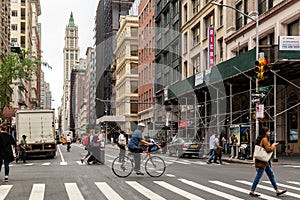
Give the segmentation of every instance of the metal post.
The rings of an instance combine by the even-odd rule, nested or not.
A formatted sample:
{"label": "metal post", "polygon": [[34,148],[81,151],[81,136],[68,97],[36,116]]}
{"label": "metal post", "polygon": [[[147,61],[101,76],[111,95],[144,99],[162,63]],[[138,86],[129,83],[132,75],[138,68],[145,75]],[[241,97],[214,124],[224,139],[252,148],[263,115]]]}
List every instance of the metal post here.
{"label": "metal post", "polygon": [[217,134],[220,134],[220,128],[219,124],[220,118],[219,120],[220,116],[220,115],[219,111],[220,113],[219,108],[219,89],[217,88],[216,90],[217,94],[216,98],[217,96],[217,102],[216,100],[217,106],[217,114],[216,112],[217,116],[216,115],[217,119],[216,117],[217,128]]}
{"label": "metal post", "polygon": [[[256,60],[260,59],[259,58],[259,32],[258,34],[259,28],[258,12],[258,0],[256,0],[256,20],[255,18],[256,26]],[[259,130],[259,122],[257,116],[256,118],[255,124],[256,126],[256,136],[255,138],[259,137],[258,136]],[[258,93],[258,79],[256,79],[256,93]]]}
{"label": "metal post", "polygon": [[249,108],[249,117],[250,133],[249,137],[250,141],[249,141],[250,143],[250,150],[249,157],[251,160],[252,156],[252,139],[253,141],[252,134],[252,79],[248,79],[251,81],[249,81],[250,85],[250,90],[249,99],[250,103]]}
{"label": "metal post", "polygon": [[185,106],[186,104],[185,109],[186,109],[185,112],[185,127],[186,139],[187,137],[187,122],[188,118],[187,107],[187,97],[185,97]]}
{"label": "metal post", "polygon": [[[276,123],[277,125],[276,107],[277,91],[277,85],[276,87],[277,83],[276,75],[274,72],[274,143],[276,143],[277,139],[276,140],[277,134],[277,127]],[[274,162],[278,162],[277,155],[276,147],[275,147],[273,160]]]}

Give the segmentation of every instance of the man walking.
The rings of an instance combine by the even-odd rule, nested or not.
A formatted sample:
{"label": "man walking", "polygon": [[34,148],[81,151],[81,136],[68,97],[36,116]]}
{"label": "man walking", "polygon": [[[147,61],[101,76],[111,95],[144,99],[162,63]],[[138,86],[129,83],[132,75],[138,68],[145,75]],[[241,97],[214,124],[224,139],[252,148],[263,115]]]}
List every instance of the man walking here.
{"label": "man walking", "polygon": [[210,137],[209,141],[210,155],[207,161],[207,164],[211,164],[212,162],[210,161],[214,158],[215,154],[215,150],[216,144],[215,146],[216,136],[215,138],[216,133],[213,133]]}

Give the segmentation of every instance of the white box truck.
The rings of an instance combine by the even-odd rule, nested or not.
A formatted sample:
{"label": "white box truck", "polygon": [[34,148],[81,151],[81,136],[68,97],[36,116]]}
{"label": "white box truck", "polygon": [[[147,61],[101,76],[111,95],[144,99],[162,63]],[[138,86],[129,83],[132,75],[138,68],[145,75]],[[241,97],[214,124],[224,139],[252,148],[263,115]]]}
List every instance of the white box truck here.
{"label": "white box truck", "polygon": [[26,150],[27,156],[34,155],[45,155],[50,158],[54,158],[56,154],[57,149],[55,137],[55,129],[54,125],[55,115],[54,110],[46,110],[40,109],[42,110],[16,110],[16,124],[17,140],[21,142],[22,135],[26,135],[27,146]]}

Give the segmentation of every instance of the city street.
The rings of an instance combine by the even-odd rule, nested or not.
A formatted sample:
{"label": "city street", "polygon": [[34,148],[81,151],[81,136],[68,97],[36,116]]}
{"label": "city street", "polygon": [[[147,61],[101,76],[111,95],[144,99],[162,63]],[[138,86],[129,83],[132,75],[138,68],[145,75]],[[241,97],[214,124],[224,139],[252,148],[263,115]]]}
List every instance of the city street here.
{"label": "city street", "polygon": [[[81,144],[72,144],[71,152],[67,152],[66,146],[58,145],[58,150],[57,155],[54,159],[36,158],[31,158],[25,164],[21,163],[11,163],[9,182],[7,183],[1,182],[0,189],[0,200],[4,199],[15,200],[25,199],[36,200],[43,199],[54,200],[52,199],[60,200],[69,199],[73,200],[92,199],[134,199],[138,200],[145,199],[220,199],[250,199],[249,192],[250,185],[255,175],[255,170],[253,164],[227,163],[224,165],[206,164],[206,160],[195,158],[182,158],[170,157],[166,155],[158,154],[165,160],[167,167],[165,174],[162,177],[156,178],[149,177],[146,173],[144,176],[139,176],[133,173],[128,177],[123,179],[115,176],[112,172],[111,167],[111,163],[118,153],[118,149],[109,145],[106,146],[105,165],[90,165],[80,163],[80,159],[86,152]],[[289,191],[281,197],[277,197],[266,175],[263,176],[262,180],[257,189],[257,193],[261,194],[261,199],[300,199],[300,191],[299,187],[300,183],[300,164],[286,165],[288,164],[275,163],[273,167],[279,187]],[[1,180],[3,176],[3,172],[1,172]]]}

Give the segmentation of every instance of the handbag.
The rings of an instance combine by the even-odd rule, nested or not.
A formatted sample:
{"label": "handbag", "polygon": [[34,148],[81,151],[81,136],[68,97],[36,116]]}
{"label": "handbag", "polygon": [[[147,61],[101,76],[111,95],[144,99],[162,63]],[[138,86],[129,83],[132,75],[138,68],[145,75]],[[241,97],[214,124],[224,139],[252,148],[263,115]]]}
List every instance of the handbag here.
{"label": "handbag", "polygon": [[254,154],[254,158],[261,161],[266,162],[268,162],[270,159],[273,153],[274,152],[266,152],[265,148],[262,147],[258,145],[255,145]]}
{"label": "handbag", "polygon": [[126,144],[126,140],[120,140],[119,143],[119,145],[125,146]]}

